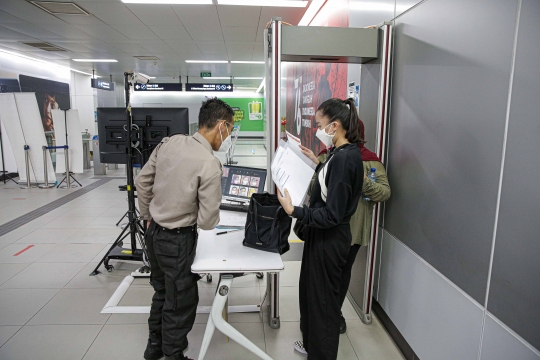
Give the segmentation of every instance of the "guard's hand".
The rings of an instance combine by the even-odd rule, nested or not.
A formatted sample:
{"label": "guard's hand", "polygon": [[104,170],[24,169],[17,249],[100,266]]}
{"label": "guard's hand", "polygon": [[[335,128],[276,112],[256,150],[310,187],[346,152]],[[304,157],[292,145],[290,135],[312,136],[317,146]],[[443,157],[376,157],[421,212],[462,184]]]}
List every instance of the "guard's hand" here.
{"label": "guard's hand", "polygon": [[152,220],[148,220],[146,225],[147,229],[150,227]]}
{"label": "guard's hand", "polygon": [[301,145],[299,145],[300,148],[303,154],[308,157],[311,161],[318,165],[319,164],[319,160],[318,159],[310,149]]}
{"label": "guard's hand", "polygon": [[292,214],[294,210],[294,206],[292,204],[292,200],[289,193],[287,189],[284,189],[284,196],[280,193],[282,192],[278,190],[278,199],[283,208],[288,215]]}

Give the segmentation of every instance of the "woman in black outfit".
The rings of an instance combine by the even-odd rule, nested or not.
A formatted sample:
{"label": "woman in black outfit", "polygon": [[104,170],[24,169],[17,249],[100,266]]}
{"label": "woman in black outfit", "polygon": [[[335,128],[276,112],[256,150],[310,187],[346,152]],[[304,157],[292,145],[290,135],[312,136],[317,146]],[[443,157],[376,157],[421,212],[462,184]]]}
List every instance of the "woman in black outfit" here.
{"label": "woman in black outfit", "polygon": [[295,342],[294,347],[299,353],[308,354],[310,360],[333,360],[337,358],[340,326],[340,290],[341,274],[346,264],[351,242],[350,219],[355,212],[361,195],[364,173],[360,149],[357,144],[361,139],[357,112],[353,100],[329,99],[320,105],[316,114],[316,121],[318,128],[316,136],[327,146],[335,146],[329,153],[325,162],[318,165],[316,178],[310,198],[309,206],[293,207],[287,189],[284,194],[277,194],[285,211],[306,226],[304,247],[299,284],[300,324],[303,340]]}

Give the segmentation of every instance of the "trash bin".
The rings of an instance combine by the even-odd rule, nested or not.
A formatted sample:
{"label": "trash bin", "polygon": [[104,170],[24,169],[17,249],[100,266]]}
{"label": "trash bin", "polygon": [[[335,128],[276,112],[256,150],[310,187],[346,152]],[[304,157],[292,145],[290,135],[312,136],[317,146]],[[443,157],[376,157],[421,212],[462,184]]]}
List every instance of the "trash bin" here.
{"label": "trash bin", "polygon": [[93,151],[94,171],[94,175],[106,175],[106,168],[105,164],[101,163],[100,158],[98,135],[95,135],[92,140],[93,146]]}

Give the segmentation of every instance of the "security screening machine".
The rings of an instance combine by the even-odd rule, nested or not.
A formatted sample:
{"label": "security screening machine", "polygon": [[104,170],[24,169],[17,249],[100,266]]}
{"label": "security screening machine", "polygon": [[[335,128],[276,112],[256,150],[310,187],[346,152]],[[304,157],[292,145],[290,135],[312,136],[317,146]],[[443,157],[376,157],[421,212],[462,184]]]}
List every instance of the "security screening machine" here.
{"label": "security screening machine", "polygon": [[[265,65],[265,82],[266,116],[268,120],[267,133],[268,169],[270,167],[277,148],[280,134],[281,119],[287,115],[287,99],[295,105],[289,116],[295,125],[298,137],[303,130],[306,141],[315,134],[314,122],[309,118],[315,114],[309,112],[303,113],[302,110],[315,110],[320,103],[315,104],[309,94],[317,89],[317,85],[309,86],[321,80],[317,78],[318,71],[314,71],[315,75],[307,71],[303,72],[296,63],[310,63],[314,65],[322,63],[352,64],[366,64],[361,67],[368,67],[366,74],[376,74],[379,87],[369,91],[378,91],[378,101],[365,107],[378,106],[372,113],[377,115],[371,117],[361,113],[361,117],[371,129],[376,129],[376,149],[372,149],[384,160],[386,152],[386,131],[388,120],[388,98],[392,28],[391,22],[368,28],[350,28],[319,26],[286,26],[279,17],[273,17],[264,33]],[[361,295],[353,297],[349,291],[348,296],[363,322],[369,325],[372,321],[371,307],[378,224],[380,211],[378,203],[374,210],[371,241],[364,259],[356,261],[365,265],[365,284]],[[347,84],[356,70],[360,84],[363,76],[360,65],[356,66],[348,65],[343,80]],[[279,315],[271,305],[269,315],[275,322],[273,328],[279,327]],[[286,80],[289,86],[294,85],[294,94],[287,93],[287,86],[283,87],[282,79]],[[317,101],[323,101],[330,97],[323,93]],[[270,186],[268,190],[271,194],[276,192],[275,186]],[[313,108],[305,108],[306,100]],[[270,185],[273,174],[269,173],[268,177]],[[293,79],[286,79],[288,74],[296,77]],[[291,72],[286,71],[290,65]],[[312,41],[315,37],[319,41]]]}

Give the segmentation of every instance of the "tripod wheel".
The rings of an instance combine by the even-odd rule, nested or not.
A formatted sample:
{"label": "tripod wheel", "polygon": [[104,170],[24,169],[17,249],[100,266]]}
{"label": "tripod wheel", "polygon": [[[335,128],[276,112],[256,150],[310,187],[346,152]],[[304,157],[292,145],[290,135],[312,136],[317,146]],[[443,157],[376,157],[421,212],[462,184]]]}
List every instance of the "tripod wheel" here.
{"label": "tripod wheel", "polygon": [[111,271],[115,268],[114,267],[113,265],[105,265],[105,267],[108,272],[113,272]]}
{"label": "tripod wheel", "polygon": [[124,244],[123,241],[121,241],[118,243],[118,247],[123,247]]}
{"label": "tripod wheel", "polygon": [[207,283],[211,283],[212,281],[212,275],[207,275],[206,279]]}

